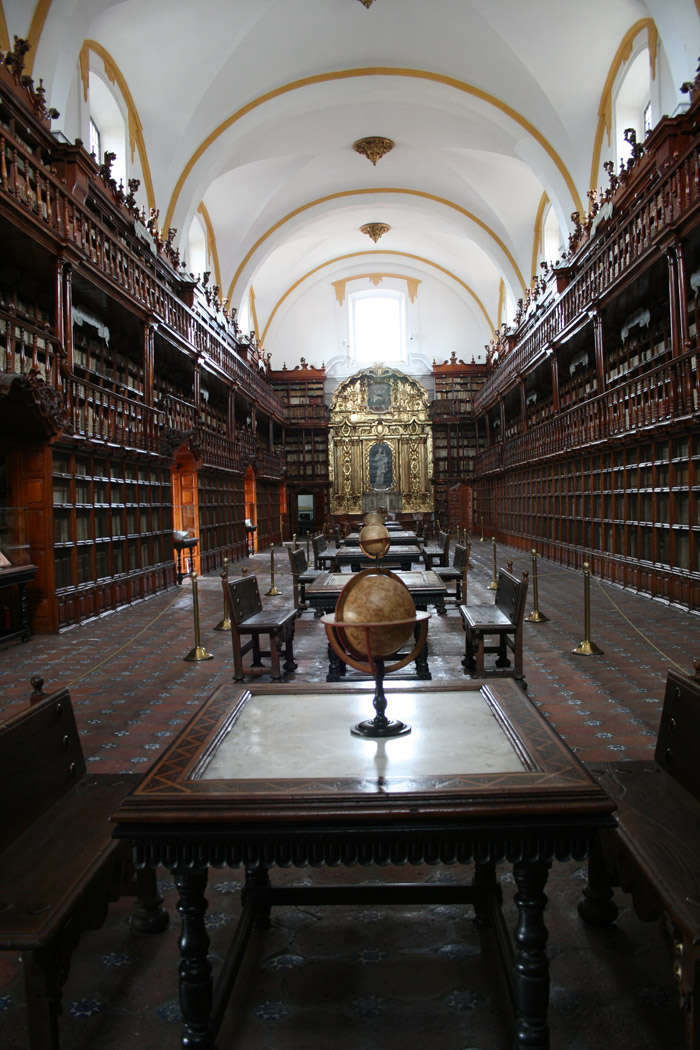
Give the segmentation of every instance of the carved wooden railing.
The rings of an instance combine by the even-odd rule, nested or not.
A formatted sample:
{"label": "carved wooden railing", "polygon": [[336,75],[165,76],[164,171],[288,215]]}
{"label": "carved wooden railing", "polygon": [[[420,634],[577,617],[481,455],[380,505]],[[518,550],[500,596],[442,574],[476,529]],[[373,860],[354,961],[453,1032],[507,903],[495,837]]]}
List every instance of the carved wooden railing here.
{"label": "carved wooden railing", "polygon": [[14,312],[0,307],[0,371],[6,373],[27,374],[32,371],[43,377],[46,383],[56,386],[58,375],[59,342],[54,336],[21,317]]}
{"label": "carved wooden railing", "polygon": [[66,404],[72,432],[82,438],[139,450],[159,452],[163,435],[164,415],[162,411],[145,405],[81,379],[71,377],[66,383]]}
{"label": "carved wooden railing", "polygon": [[626,437],[635,432],[642,432],[698,416],[700,412],[700,353],[694,349],[679,357],[668,361],[579,405],[574,407],[512,439],[503,446],[494,447],[479,453],[475,461],[475,473],[481,474],[512,467]]}
{"label": "carved wooden railing", "polygon": [[250,368],[241,358],[232,338],[228,341],[206,320],[189,309],[165,283],[165,272],[157,274],[155,262],[145,253],[141,257],[121,238],[72,197],[53,170],[42,165],[29,150],[3,132],[0,136],[0,193],[22,209],[22,214],[51,232],[59,242],[67,242],[80,251],[102,277],[149,310],[164,326],[199,351],[203,359],[215,366],[233,380],[243,384],[250,397],[274,417],[285,419],[284,406],[257,369]]}
{"label": "carved wooden railing", "polygon": [[695,144],[650,185],[637,201],[593,240],[577,271],[558,299],[540,315],[532,315],[521,327],[515,348],[498,362],[475,398],[474,408],[477,413],[485,411],[518,377],[523,375],[567,327],[583,316],[592,303],[609,293],[628,271],[650,252],[661,233],[676,223],[700,201],[700,145]]}
{"label": "carved wooden railing", "polygon": [[192,431],[200,422],[200,413],[192,403],[179,398],[171,394],[166,394],[159,402],[159,406],[162,410],[164,425],[174,430],[186,432]]}

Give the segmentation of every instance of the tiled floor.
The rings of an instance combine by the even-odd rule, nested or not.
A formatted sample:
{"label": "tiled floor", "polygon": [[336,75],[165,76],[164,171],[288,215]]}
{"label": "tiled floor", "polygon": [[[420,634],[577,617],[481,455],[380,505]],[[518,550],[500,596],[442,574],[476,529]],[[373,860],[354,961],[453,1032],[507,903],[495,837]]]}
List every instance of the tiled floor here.
{"label": "tiled floor", "polygon": [[[488,935],[474,924],[470,910],[452,906],[418,909],[285,908],[273,913],[273,929],[255,936],[220,1034],[219,1050],[313,1050],[331,1045],[338,1050],[418,1050],[505,1050],[510,1044],[509,1018]],[[191,584],[56,636],[33,637],[27,644],[9,643],[0,650],[0,718],[8,717],[27,703],[32,675],[43,675],[46,690],[69,685],[90,769],[108,772],[144,770],[218,683],[232,680],[230,637],[213,629],[223,616],[220,580],[216,574],[198,581],[201,641],[213,659],[187,663],[184,658],[194,646]],[[591,638],[604,652],[590,657],[571,653],[584,637],[583,574],[540,560],[538,564],[539,608],[549,621],[525,626],[525,667],[529,695],[583,761],[652,756],[667,669],[673,665],[690,672],[700,652],[700,617],[591,579]],[[556,865],[549,882],[552,1047],[569,1050],[681,1050],[683,1027],[670,967],[658,929],[638,922],[625,896],[618,895],[621,917],[610,930],[588,930],[578,918],[575,907],[585,874],[579,864]],[[161,1050],[179,1045],[176,975],[178,924],[172,882],[163,870],[161,883],[172,918],[169,930],[155,937],[136,936],[128,927],[129,901],[116,902],[102,930],[86,935],[76,951],[66,987],[61,1028],[63,1050]],[[240,872],[212,871],[208,892],[213,963],[220,963],[237,916]],[[0,1045],[6,1050],[25,1048],[20,962],[15,955],[0,953]],[[445,617],[433,616],[430,623],[430,666],[434,679],[462,681],[463,637],[458,613],[452,606]],[[297,621],[295,647],[299,668],[289,681],[323,681],[327,670],[323,627],[307,612]],[[459,879],[456,869],[309,872],[292,869],[275,874],[276,879]],[[468,600],[492,602],[492,545],[474,542]],[[286,552],[278,551],[275,582],[282,596],[264,601],[291,602]],[[269,553],[246,563],[258,573],[262,593],[269,588]],[[499,563],[512,558],[516,572],[533,569],[530,556],[502,548]],[[504,892],[508,902],[513,882],[504,870]]]}

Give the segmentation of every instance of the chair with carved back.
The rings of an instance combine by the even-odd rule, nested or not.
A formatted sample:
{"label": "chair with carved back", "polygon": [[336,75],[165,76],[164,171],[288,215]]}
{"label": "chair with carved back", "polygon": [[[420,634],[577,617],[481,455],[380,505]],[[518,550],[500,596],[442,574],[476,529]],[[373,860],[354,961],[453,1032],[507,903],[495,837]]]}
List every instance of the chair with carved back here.
{"label": "chair with carved back", "polygon": [[462,602],[462,594],[466,593],[465,576],[468,568],[469,558],[469,547],[456,543],[454,550],[453,565],[444,567],[437,566],[434,571],[439,578],[447,585],[454,582],[454,589],[446,595],[453,598],[458,605]]}
{"label": "chair with carved back", "polygon": [[[305,590],[306,586],[314,582],[322,572],[317,568],[310,568],[307,563],[306,554],[301,546],[293,550],[290,546],[288,550],[292,580],[294,605],[299,615],[308,607],[306,600]],[[314,537],[313,541],[315,554],[317,541],[322,540],[325,546],[325,539],[321,537]],[[319,550],[319,557],[323,553]]]}
{"label": "chair with carved back", "polygon": [[427,569],[431,569],[439,567],[445,568],[449,566],[449,556],[450,538],[449,533],[439,530],[435,543],[424,544],[422,548],[425,564]]}
{"label": "chair with carved back", "polygon": [[[274,681],[281,680],[283,675],[280,663],[280,653],[284,649],[284,671],[294,671],[297,667],[293,652],[294,629],[297,613],[296,608],[269,603],[264,607],[262,603],[256,576],[252,575],[232,580],[223,579],[224,592],[228,606],[230,618],[235,681],[242,681],[246,674],[268,674],[268,669],[263,667],[262,657],[270,657],[269,673]],[[243,656],[252,649],[252,667],[244,671]],[[264,651],[260,648],[260,639],[265,636],[269,637],[269,649]],[[248,642],[243,641],[248,636]]]}

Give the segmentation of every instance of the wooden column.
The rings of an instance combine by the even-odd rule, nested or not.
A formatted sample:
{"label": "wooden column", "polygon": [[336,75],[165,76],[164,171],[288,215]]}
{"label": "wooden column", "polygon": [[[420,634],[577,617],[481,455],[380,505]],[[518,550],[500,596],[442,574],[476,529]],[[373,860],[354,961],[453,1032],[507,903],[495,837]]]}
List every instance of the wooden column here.
{"label": "wooden column", "polygon": [[236,427],[235,395],[236,391],[235,387],[229,388],[228,401],[228,410],[227,427],[228,435],[231,439],[235,439]]}
{"label": "wooden column", "polygon": [[679,330],[680,352],[684,353],[688,347],[689,334],[688,329],[687,300],[687,286],[682,242],[678,241],[674,246],[676,257],[679,306]]}
{"label": "wooden column", "polygon": [[73,268],[71,264],[65,263],[63,269],[63,342],[65,354],[65,363],[68,371],[72,373],[74,365],[73,344],[72,294],[72,278]]}
{"label": "wooden column", "polygon": [[601,394],[605,392],[606,388],[604,355],[603,322],[600,313],[597,309],[592,314],[596,371],[597,385],[597,393]]}
{"label": "wooden column", "polygon": [[194,362],[193,385],[193,402],[196,410],[199,411],[201,404],[201,368],[199,362]]}
{"label": "wooden column", "polygon": [[[59,356],[63,356],[65,352],[64,307],[64,285],[63,281],[64,263],[63,259],[59,258],[56,262],[55,281],[55,319],[54,326],[55,334],[59,342]],[[54,368],[55,368],[55,373],[52,378],[53,383],[59,388],[62,384],[61,370],[56,361]]]}
{"label": "wooden column", "polygon": [[147,322],[144,328],[144,404],[149,407],[152,407],[154,402],[154,348],[155,326],[153,323]]}
{"label": "wooden column", "polygon": [[555,414],[559,414],[560,410],[559,379],[557,352],[552,352],[550,359],[552,378],[553,410]]}
{"label": "wooden column", "polygon": [[521,430],[523,433],[527,431],[527,410],[525,388],[525,382],[522,377],[519,381],[521,416]]}
{"label": "wooden column", "polygon": [[675,245],[665,251],[669,273],[669,302],[671,343],[672,357],[676,358],[680,356],[684,348],[681,341],[678,280],[678,266]]}

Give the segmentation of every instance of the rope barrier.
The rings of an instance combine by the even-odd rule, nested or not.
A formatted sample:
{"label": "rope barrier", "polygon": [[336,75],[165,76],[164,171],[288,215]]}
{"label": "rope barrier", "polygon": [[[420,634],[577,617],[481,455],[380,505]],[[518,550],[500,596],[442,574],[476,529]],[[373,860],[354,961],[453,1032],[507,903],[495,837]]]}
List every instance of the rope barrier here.
{"label": "rope barrier", "polygon": [[671,658],[669,657],[660,649],[629,619],[614,601],[612,598],[602,586],[600,581],[594,577],[596,583],[601,591],[620,615],[629,625],[635,631],[642,637],[645,642],[667,661],[683,673],[688,673],[684,668]]}

